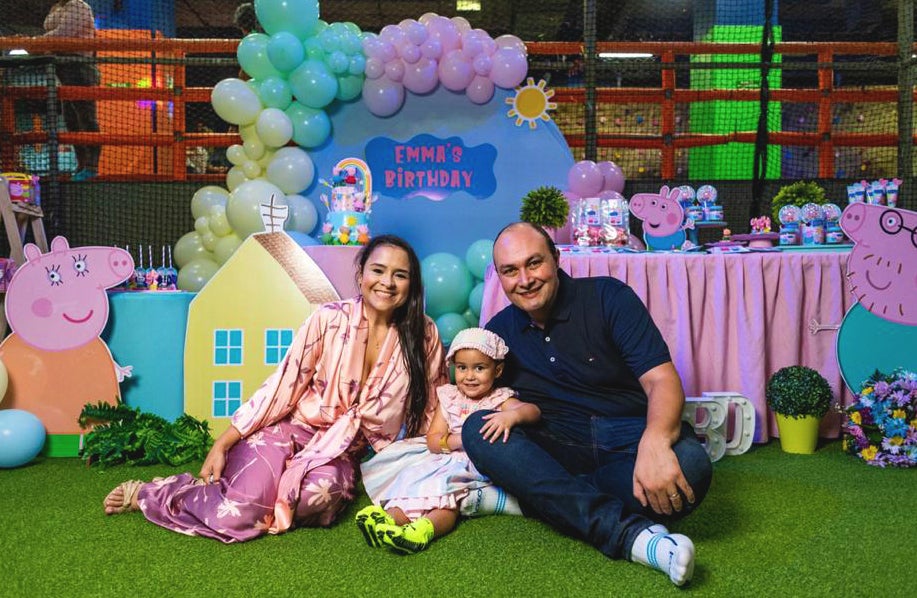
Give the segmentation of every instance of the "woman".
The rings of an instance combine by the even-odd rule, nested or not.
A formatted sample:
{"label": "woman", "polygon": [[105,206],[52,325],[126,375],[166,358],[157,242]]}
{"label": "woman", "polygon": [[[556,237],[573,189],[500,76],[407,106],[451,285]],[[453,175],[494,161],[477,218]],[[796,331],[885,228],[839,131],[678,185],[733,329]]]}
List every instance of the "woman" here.
{"label": "woman", "polygon": [[325,304],[306,320],[277,370],[233,416],[232,425],[214,443],[196,479],[189,473],[145,483],[130,480],[115,488],[104,500],[106,514],[140,509],[150,521],[184,534],[207,536],[227,543],[247,540],[266,533],[280,533],[295,526],[328,526],[353,496],[355,471],[367,443],[378,451],[396,439],[404,426],[409,437],[425,432],[437,407],[435,388],[446,381],[442,344],[434,324],[424,313],[419,260],[410,246],[399,237],[381,236],[373,239],[359,253],[357,279],[361,294],[354,299]]}
{"label": "woman", "polygon": [[[45,19],[43,25],[46,33],[41,37],[94,38],[96,33],[92,8],[82,0],[60,0],[53,5]],[[95,102],[91,100],[62,101],[64,119],[69,132],[99,132]],[[56,63],[57,75],[62,86],[98,86],[100,82],[100,74],[95,64],[89,61],[64,60]],[[75,148],[78,171],[72,176],[71,181],[84,181],[97,175],[101,146],[77,144]],[[91,52],[76,52],[71,56],[82,56],[91,57]]]}

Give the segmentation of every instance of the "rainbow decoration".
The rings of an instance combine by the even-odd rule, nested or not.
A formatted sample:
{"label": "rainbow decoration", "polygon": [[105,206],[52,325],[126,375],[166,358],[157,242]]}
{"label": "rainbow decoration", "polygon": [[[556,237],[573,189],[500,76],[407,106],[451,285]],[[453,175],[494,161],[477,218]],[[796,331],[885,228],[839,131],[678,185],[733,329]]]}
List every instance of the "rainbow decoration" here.
{"label": "rainbow decoration", "polygon": [[350,157],[341,160],[334,166],[334,173],[343,172],[348,167],[356,167],[362,178],[364,195],[367,213],[368,212],[372,201],[372,173],[367,163],[359,158]]}

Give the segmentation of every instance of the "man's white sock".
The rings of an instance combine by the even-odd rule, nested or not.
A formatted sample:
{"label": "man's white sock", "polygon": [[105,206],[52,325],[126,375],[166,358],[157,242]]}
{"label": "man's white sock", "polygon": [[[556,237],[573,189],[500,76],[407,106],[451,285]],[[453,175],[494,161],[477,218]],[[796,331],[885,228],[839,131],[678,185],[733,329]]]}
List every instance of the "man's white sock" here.
{"label": "man's white sock", "polygon": [[631,550],[630,560],[635,561],[667,573],[674,584],[680,586],[688,582],[693,575],[695,550],[693,543],[689,538],[681,534],[670,534],[666,528],[658,523],[640,532],[635,540]]}

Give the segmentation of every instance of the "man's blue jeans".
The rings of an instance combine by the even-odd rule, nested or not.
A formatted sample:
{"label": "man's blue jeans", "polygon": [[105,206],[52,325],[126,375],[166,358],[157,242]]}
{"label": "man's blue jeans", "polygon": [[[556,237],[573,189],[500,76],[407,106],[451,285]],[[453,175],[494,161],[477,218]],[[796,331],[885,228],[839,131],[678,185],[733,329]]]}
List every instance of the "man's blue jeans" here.
{"label": "man's blue jeans", "polygon": [[470,415],[463,426],[462,439],[464,449],[478,469],[519,500],[525,513],[543,520],[564,534],[586,541],[611,558],[626,558],[637,535],[655,522],[665,523],[688,514],[698,506],[706,494],[712,478],[712,464],[690,425],[683,422],[681,437],[673,448],[683,472],[695,495],[695,501],[692,505],[685,500],[683,510],[668,518],[643,507],[633,495],[633,475],[638,444],[645,428],[646,419],[598,417],[544,419],[538,425],[514,427],[506,444],[501,439],[491,444],[479,432],[484,422],[481,417],[492,411],[482,410]]}

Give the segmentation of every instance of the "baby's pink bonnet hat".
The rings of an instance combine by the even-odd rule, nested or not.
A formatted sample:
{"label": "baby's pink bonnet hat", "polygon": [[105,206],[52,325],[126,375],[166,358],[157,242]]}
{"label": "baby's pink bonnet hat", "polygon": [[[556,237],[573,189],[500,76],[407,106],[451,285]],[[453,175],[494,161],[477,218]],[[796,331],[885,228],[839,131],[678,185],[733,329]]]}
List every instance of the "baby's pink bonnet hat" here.
{"label": "baby's pink bonnet hat", "polygon": [[457,351],[464,349],[475,349],[495,360],[503,360],[508,352],[508,348],[502,338],[498,335],[492,332],[482,328],[469,328],[463,330],[456,335],[451,344],[446,358],[448,363],[452,363],[454,356]]}

